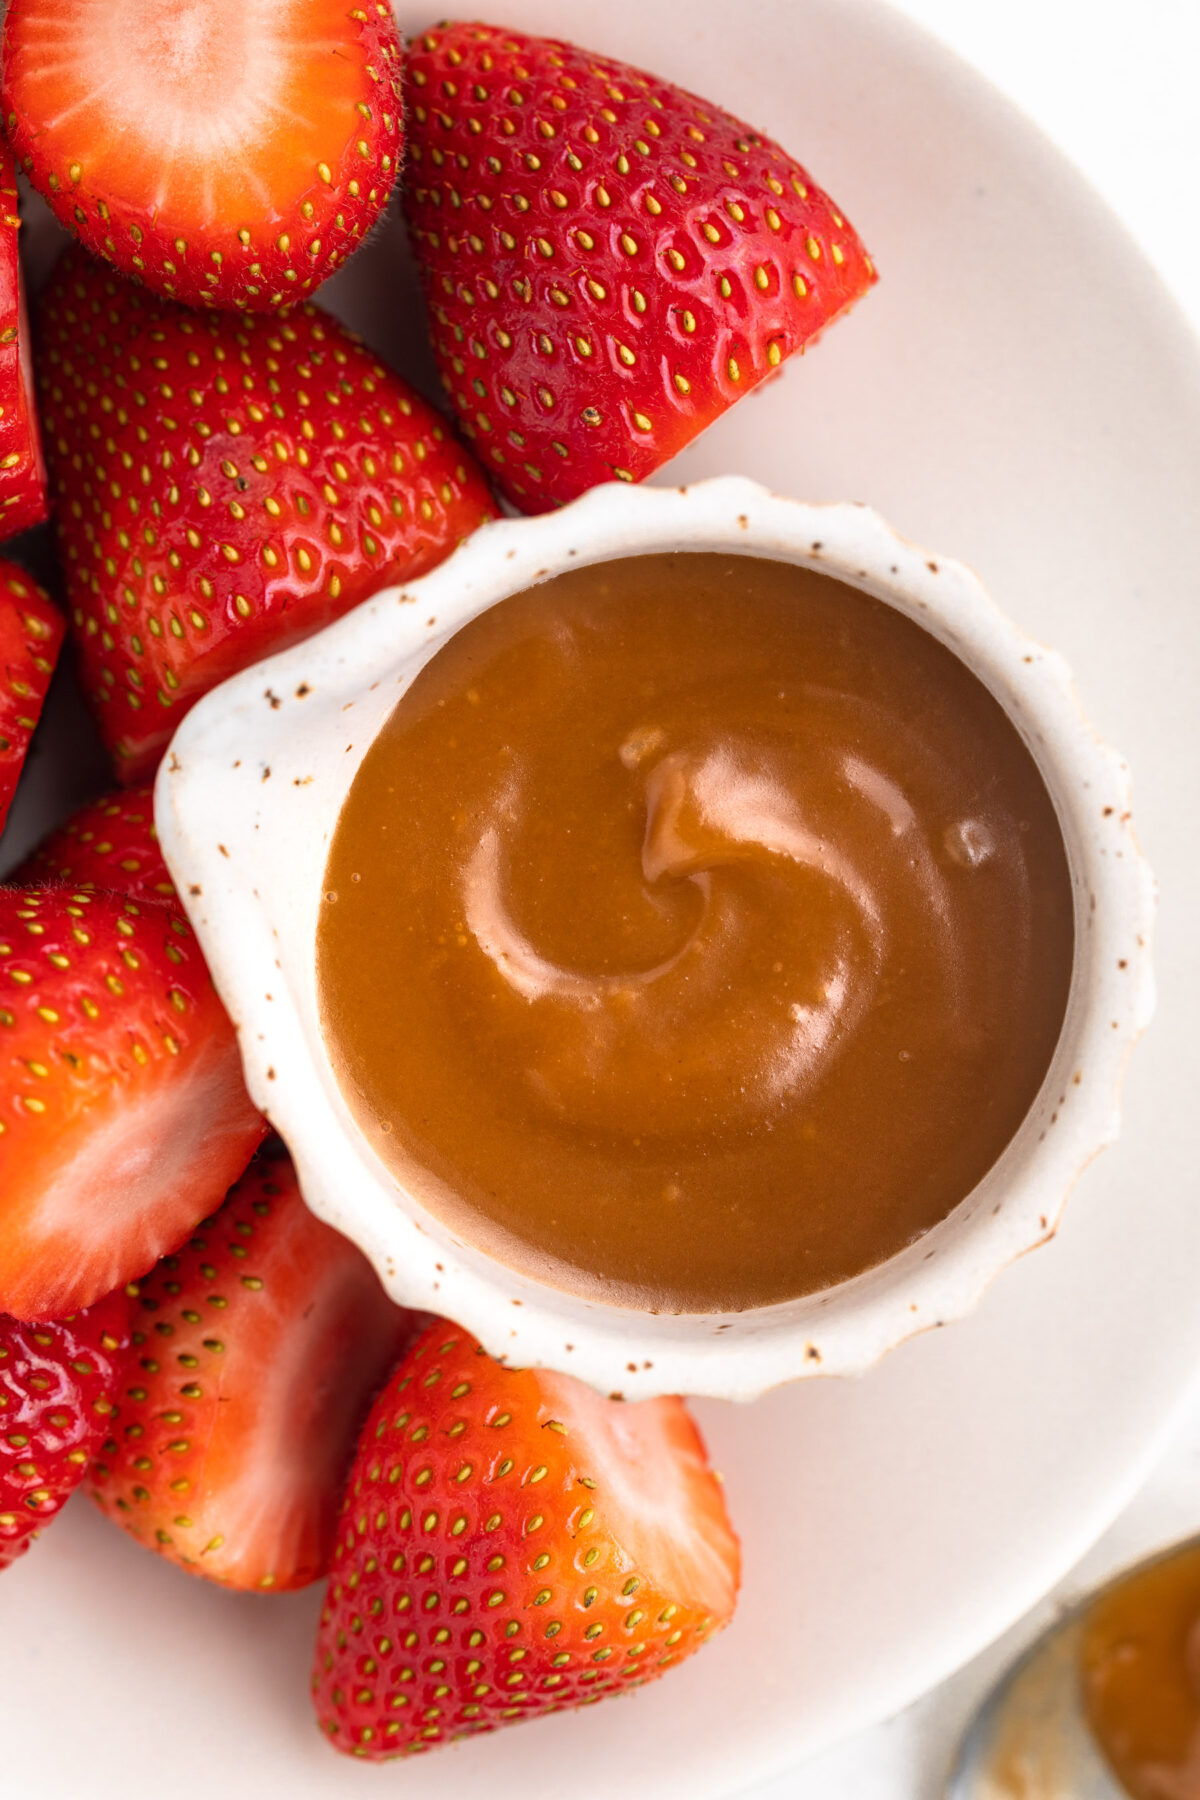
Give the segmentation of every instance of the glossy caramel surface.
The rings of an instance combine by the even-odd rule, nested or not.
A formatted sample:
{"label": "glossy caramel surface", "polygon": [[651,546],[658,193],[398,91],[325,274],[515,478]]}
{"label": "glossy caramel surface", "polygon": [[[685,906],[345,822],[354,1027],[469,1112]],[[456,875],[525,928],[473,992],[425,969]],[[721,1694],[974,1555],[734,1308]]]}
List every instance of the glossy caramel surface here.
{"label": "glossy caramel surface", "polygon": [[330,853],[316,950],[323,1029],[346,1097],[367,1136],[404,1185],[463,1237],[538,1279],[626,1304],[672,1311],[742,1310],[826,1287],[891,1255],[948,1213],[997,1159],[1038,1090],[1060,1031],[1070,974],[1074,924],[1068,867],[1054,811],[1032,759],[997,702],[948,650],[892,608],[830,578],[766,559],[686,553],[625,559],[569,572],[499,604],[458,632],[417,677],[368,751],[344,805]]}
{"label": "glossy caramel surface", "polygon": [[1088,1612],[1081,1654],[1085,1705],[1090,1726],[1114,1774],[1134,1800],[1200,1800],[1200,1547],[1193,1543],[1132,1574],[1100,1595]]}

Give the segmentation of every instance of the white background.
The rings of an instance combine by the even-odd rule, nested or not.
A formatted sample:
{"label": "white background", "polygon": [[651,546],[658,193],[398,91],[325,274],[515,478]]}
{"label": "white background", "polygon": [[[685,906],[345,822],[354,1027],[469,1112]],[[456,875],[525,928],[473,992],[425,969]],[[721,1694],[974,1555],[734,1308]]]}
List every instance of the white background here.
{"label": "white background", "polygon": [[[1200,0],[904,0],[900,9],[969,60],[1023,109],[1087,176],[1160,272],[1196,328],[1200,330]],[[1055,1597],[984,1656],[899,1718],[855,1738],[791,1774],[753,1790],[752,1800],[940,1800],[957,1734],[990,1684],[1042,1621],[1051,1616]],[[1200,1526],[1200,1396],[1199,1391],[1180,1421],[1172,1448],[1135,1503],[1058,1592],[1069,1596],[1142,1554]]]}

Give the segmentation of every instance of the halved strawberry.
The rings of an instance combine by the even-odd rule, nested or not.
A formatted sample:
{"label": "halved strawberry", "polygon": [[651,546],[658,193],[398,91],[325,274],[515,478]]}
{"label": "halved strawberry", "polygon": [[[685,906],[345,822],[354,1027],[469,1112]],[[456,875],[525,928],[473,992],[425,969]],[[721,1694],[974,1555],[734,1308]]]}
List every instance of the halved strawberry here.
{"label": "halved strawberry", "polygon": [[444,1740],[589,1701],[656,1677],[698,1649],[733,1613],[740,1574],[739,1548],[701,1439],[682,1401],[670,1398],[632,1405],[605,1399],[567,1377],[500,1367],[471,1338],[440,1319],[425,1332],[379,1396],[363,1431],[342,1512],[330,1586],[318,1636],[313,1688],[319,1721],[338,1750],[379,1759],[427,1749]]}
{"label": "halved strawberry", "polygon": [[604,480],[642,480],[844,311],[877,279],[854,228],[801,165],[776,144],[715,106],[643,72],[563,43],[480,24],[453,23],[422,34],[411,46],[406,70],[410,168],[404,199],[425,281],[440,371],[462,422],[503,493],[526,513],[545,510]]}
{"label": "halved strawberry", "polygon": [[48,516],[48,490],[35,401],[32,363],[19,252],[19,215],[12,156],[8,146],[0,139],[0,538],[10,537],[41,522]]}
{"label": "halved strawberry", "polygon": [[115,792],[78,809],[65,823],[47,836],[11,878],[18,885],[64,883],[118,892],[134,899],[179,904],[177,892],[159,848],[154,822],[153,788],[149,785]]}
{"label": "halved strawberry", "polygon": [[358,1432],[373,1396],[413,1335],[415,1316],[390,1303],[362,1252],[307,1211],[288,1158],[263,1156],[254,1163],[213,1219],[205,1221],[185,1249],[165,1259],[140,1286],[128,1383],[121,1396],[119,1428],[105,1444],[93,1471],[93,1495],[104,1511],[132,1535],[190,1571],[233,1588],[300,1588],[328,1568],[343,1485]]}
{"label": "halved strawberry", "polygon": [[61,1318],[144,1273],[214,1209],[248,1161],[267,1128],[245,1092],[236,1037],[184,918],[172,909],[84,889],[0,889],[0,1309],[25,1319]]}
{"label": "halved strawberry", "polygon": [[27,1324],[0,1314],[0,1569],[11,1564],[55,1515],[82,1480],[92,1458],[110,1429],[118,1383],[130,1341],[130,1300],[122,1293],[110,1295],[88,1310],[56,1322]]}
{"label": "halved strawberry", "polygon": [[0,830],[8,814],[32,735],[37,725],[65,632],[65,621],[46,593],[17,565],[0,558]]}
{"label": "halved strawberry", "polygon": [[9,0],[4,26],[3,105],[9,135],[22,165],[58,215],[93,252],[163,292],[196,305],[268,310],[292,303],[323,281],[361,241],[385,205],[398,171],[402,138],[399,84],[400,43],[390,7],[374,0],[359,9],[339,0],[159,0],[153,7],[121,0]]}
{"label": "halved strawberry", "polygon": [[57,524],[83,678],[123,782],[145,777],[194,700],[227,675],[328,623],[385,584],[423,574],[495,510],[480,472],[429,406],[330,316],[304,306],[279,319],[201,315],[156,299],[74,250],[64,258],[41,299],[39,365],[47,447],[59,503]]}

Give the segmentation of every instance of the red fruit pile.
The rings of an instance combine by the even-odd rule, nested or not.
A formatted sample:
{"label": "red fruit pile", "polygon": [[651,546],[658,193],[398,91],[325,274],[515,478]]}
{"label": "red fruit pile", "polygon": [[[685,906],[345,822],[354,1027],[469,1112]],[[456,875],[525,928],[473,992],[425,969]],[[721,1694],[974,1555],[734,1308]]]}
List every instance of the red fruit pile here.
{"label": "red fruit pile", "polygon": [[[285,1589],[331,1574],[312,1687],[320,1723],[337,1748],[363,1758],[389,1757],[616,1692],[673,1668],[733,1615],[740,1559],[720,1487],[682,1401],[608,1402],[560,1375],[504,1369],[448,1321],[426,1322],[392,1304],[360,1251],[306,1211],[294,1170],[244,1089],[235,1031],[200,955],[154,833],[151,776],[180,719],[215,683],[333,620],[384,584],[419,577],[498,510],[487,483],[530,513],[563,503],[602,480],[641,481],[855,302],[876,279],[870,257],[838,207],[788,152],[713,104],[608,58],[488,25],[438,26],[404,53],[387,1],[293,0],[286,7],[172,0],[131,13],[104,0],[8,0],[0,49],[0,540],[53,517],[67,615],[18,565],[0,561],[0,827],[17,785],[65,634],[120,785],[60,824],[0,890],[0,1567],[19,1553],[86,1476],[98,1505],[136,1538],[187,1570],[232,1588]],[[397,186],[408,128],[404,200],[453,421],[479,450],[476,464],[443,417],[308,296],[367,236]],[[24,314],[16,166],[75,237],[36,306],[36,357]]]}

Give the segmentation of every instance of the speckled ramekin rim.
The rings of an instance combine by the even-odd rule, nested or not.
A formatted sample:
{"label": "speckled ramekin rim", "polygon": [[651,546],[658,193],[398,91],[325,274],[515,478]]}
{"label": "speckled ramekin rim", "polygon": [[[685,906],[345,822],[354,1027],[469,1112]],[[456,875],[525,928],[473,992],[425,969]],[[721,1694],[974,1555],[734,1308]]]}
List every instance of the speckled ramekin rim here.
{"label": "speckled ramekin rim", "polygon": [[[181,724],[157,780],[156,819],[164,851],[223,999],[238,1029],[249,1091],[291,1148],[309,1206],[363,1248],[396,1301],[451,1316],[501,1359],[561,1369],[629,1399],[674,1392],[747,1400],[798,1376],[861,1373],[907,1337],[966,1315],[999,1271],[1052,1235],[1075,1178],[1117,1132],[1120,1082],[1129,1051],[1154,1009],[1150,948],[1155,888],[1132,831],[1128,767],[1088,726],[1063,659],[1025,636],[997,609],[971,570],[911,544],[861,504],[812,505],[777,496],[741,477],[724,477],[681,489],[604,485],[552,515],[486,524],[434,572],[404,587],[388,587],[322,633],[245,671],[208,695]],[[557,571],[622,555],[688,549],[766,556],[822,570],[894,605],[952,648],[1000,700],[1036,758],[1056,807],[1070,859],[1077,920],[1075,968],[1060,1044],[1037,1100],[998,1163],[943,1222],[880,1266],[817,1295],[735,1315],[665,1315],[610,1306],[533,1282],[463,1242],[399,1188],[352,1120],[322,1042],[316,996],[314,944],[325,862],[340,807],[371,740],[416,672],[453,632],[487,607]]]}

